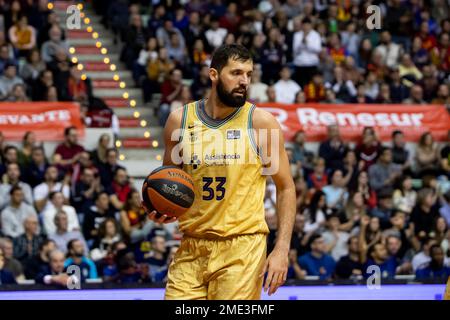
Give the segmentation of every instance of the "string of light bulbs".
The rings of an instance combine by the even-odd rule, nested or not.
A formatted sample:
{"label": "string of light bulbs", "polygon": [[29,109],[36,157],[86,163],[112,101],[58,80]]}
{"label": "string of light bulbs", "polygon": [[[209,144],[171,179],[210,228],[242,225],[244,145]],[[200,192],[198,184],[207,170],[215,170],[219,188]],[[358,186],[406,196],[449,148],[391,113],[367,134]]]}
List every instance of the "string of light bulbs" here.
{"label": "string of light bulbs", "polygon": [[[80,13],[80,17],[83,22],[87,32],[91,34],[92,38],[96,40],[95,46],[100,49],[101,54],[104,56],[103,61],[104,64],[109,65],[109,70],[113,72],[117,70],[117,66],[111,62],[111,60],[108,54],[108,49],[103,45],[99,39],[100,37],[99,33],[95,31],[91,24],[91,20],[83,11],[84,7],[82,3],[78,3],[77,7]],[[133,117],[140,120],[139,123],[142,128],[146,128],[143,134],[144,138],[149,139],[151,135],[149,128],[147,128],[148,123],[145,119],[141,119],[141,115],[139,111],[135,110],[133,113]],[[80,62],[76,54],[76,49],[72,46],[68,49],[72,56],[71,61],[77,64],[78,70],[83,71],[85,66]],[[127,100],[129,108],[135,108],[137,104],[135,99],[130,99],[130,95],[128,91],[125,91],[122,95],[123,99]],[[121,151],[123,144],[121,140],[117,139],[115,142],[115,146],[119,152],[119,159],[122,161],[126,159],[125,155]],[[119,86],[122,90],[126,88],[126,83],[120,79],[119,73],[115,73],[112,78],[114,81],[119,82]],[[151,146],[156,149],[159,145],[158,140],[153,140]],[[54,6],[53,2],[48,2],[48,10],[53,10]],[[86,73],[83,73],[80,78],[84,81],[87,77]],[[162,157],[160,154],[155,157],[157,161],[162,161]]]}

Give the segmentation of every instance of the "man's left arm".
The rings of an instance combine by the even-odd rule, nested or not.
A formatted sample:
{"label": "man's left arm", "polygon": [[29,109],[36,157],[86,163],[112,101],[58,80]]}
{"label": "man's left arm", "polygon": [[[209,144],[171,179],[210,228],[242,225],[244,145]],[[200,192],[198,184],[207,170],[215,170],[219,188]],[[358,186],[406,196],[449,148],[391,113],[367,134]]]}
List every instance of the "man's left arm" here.
{"label": "man's left arm", "polygon": [[[266,166],[265,170],[274,171],[270,173],[276,186],[277,194],[277,206],[278,223],[276,244],[273,250],[268,257],[262,275],[267,271],[267,276],[264,287],[265,291],[269,290],[269,295],[273,294],[286,280],[288,265],[288,257],[296,210],[296,201],[295,186],[290,171],[290,167],[286,151],[284,145],[283,133],[279,124],[275,117],[271,114],[261,109],[254,109],[253,125],[256,131],[256,136],[261,154],[262,161]],[[259,129],[266,129],[267,134],[259,135]]]}

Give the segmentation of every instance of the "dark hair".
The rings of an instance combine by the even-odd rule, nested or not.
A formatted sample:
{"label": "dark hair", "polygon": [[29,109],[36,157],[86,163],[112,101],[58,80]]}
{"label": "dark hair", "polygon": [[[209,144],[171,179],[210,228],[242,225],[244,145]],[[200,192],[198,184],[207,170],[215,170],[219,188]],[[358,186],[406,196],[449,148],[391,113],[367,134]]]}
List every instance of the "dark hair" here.
{"label": "dark hair", "polygon": [[95,194],[94,198],[94,202],[96,202],[100,197],[101,196],[104,194],[106,194],[109,198],[109,196],[108,192],[107,192],[103,190],[104,191],[101,191]]}
{"label": "dark hair", "polygon": [[325,198],[325,194],[323,191],[319,190],[317,190],[313,195],[310,202],[309,209],[309,213],[310,219],[313,223],[316,222],[317,214],[318,209],[319,209],[318,205],[321,198],[323,195]]}
{"label": "dark hair", "polygon": [[430,132],[428,131],[424,133],[420,136],[419,143],[418,143],[420,147],[424,147],[425,145],[425,141],[427,136],[429,135],[433,138]]}
{"label": "dark hair", "polygon": [[380,149],[380,153],[378,154],[382,155],[387,151],[391,151],[391,148],[386,146],[381,146]]}
{"label": "dark hair", "polygon": [[48,196],[49,200],[53,200],[54,196],[59,193],[63,193],[60,191],[53,191],[51,192],[50,192]]}
{"label": "dark hair", "polygon": [[305,17],[301,22],[303,24],[307,23],[311,24],[312,22],[312,21],[309,17]]}
{"label": "dark hair", "polygon": [[431,246],[429,250],[430,255],[431,257],[432,252],[437,249],[441,249],[442,251],[442,247],[440,245],[436,244],[435,244]]}
{"label": "dark hair", "polygon": [[70,127],[66,127],[64,130],[64,136],[68,136],[69,134],[72,129],[76,129],[76,127],[74,126],[68,126]]}
{"label": "dark hair", "polygon": [[393,194],[393,191],[391,187],[387,187],[382,189],[377,193],[377,196],[378,200],[392,198]]}
{"label": "dark hair", "polygon": [[55,243],[55,241],[50,239],[46,239],[42,241],[38,247],[38,250],[41,251],[42,251],[44,247],[48,245],[48,244],[52,242]]}
{"label": "dark hair", "polygon": [[22,143],[26,143],[25,142],[28,138],[33,132],[32,131],[29,131],[25,132],[25,133],[22,139]]}
{"label": "dark hair", "polygon": [[99,226],[98,232],[99,234],[99,239],[103,239],[106,235],[106,226],[108,222],[112,222],[114,225],[116,229],[116,233],[119,233],[119,226],[116,219],[115,219],[111,217],[107,217]]}
{"label": "dark hair", "polygon": [[407,174],[404,174],[400,176],[395,180],[394,185],[396,189],[400,190],[402,196],[405,196],[403,186],[404,181],[408,179],[411,179],[411,176]]}
{"label": "dark hair", "polygon": [[26,60],[30,63],[31,63],[31,59],[34,52],[37,52],[39,55],[40,53],[39,49],[35,48],[33,49],[31,49],[28,54],[26,58]]}
{"label": "dark hair", "polygon": [[127,172],[125,168],[121,167],[119,167],[115,169],[113,174],[114,178],[120,170],[121,172],[121,170]]}
{"label": "dark hair", "polygon": [[20,171],[20,167],[18,163],[12,162],[14,163],[8,163],[6,166],[6,170],[8,171],[10,166],[14,165],[18,167],[19,169],[19,173]]}
{"label": "dark hair", "polygon": [[46,69],[45,69],[40,72],[39,73],[39,78],[41,78],[45,75],[44,74],[48,72],[52,74],[52,75],[54,74],[50,71],[52,70]]}
{"label": "dark hair", "polygon": [[73,248],[73,244],[77,241],[81,241],[79,239],[73,238],[75,239],[71,239],[67,244],[67,252],[68,256],[70,254],[69,251]]}
{"label": "dark hair", "polygon": [[397,208],[398,209],[393,210],[392,215],[391,213],[391,218],[393,218],[397,216],[398,214],[402,214],[405,215],[406,218],[407,214],[406,212],[402,210]]}
{"label": "dark hair", "polygon": [[354,153],[357,158],[357,154],[355,150],[351,148],[347,148],[344,152],[344,154],[343,158],[346,158],[349,153]]}
{"label": "dark hair", "polygon": [[327,215],[326,216],[326,221],[330,221],[332,218],[336,218],[339,219],[340,222],[340,216],[336,211],[331,213]]}
{"label": "dark hair", "polygon": [[105,155],[107,156],[110,152],[115,152],[117,155],[118,151],[116,148],[108,148],[106,151]]}
{"label": "dark hair", "polygon": [[23,191],[23,190],[19,185],[16,185],[12,186],[12,187],[9,192],[10,196],[12,196],[14,192],[19,191],[17,190]]}
{"label": "dark hair", "polygon": [[308,246],[310,251],[312,246],[312,245],[314,242],[316,240],[322,237],[322,235],[317,233],[314,233],[310,238],[308,242]]}
{"label": "dark hair", "polygon": [[435,193],[435,191],[431,188],[424,188],[420,190],[419,190],[417,194],[416,205],[421,206],[425,202],[426,198],[430,195],[434,195]]}
{"label": "dark hair", "polygon": [[380,245],[379,244],[383,245],[383,243],[381,242],[377,242],[375,243],[371,246],[368,248],[367,255],[368,258],[372,258],[371,256],[372,254],[375,250],[376,245]]}
{"label": "dark hair", "polygon": [[13,149],[17,151],[15,152],[18,152],[18,148],[15,146],[11,145],[7,145],[3,150],[3,154],[6,154],[9,150]]}
{"label": "dark hair", "polygon": [[45,151],[43,146],[39,145],[41,146],[35,146],[32,148],[32,152],[37,151],[38,151],[38,150],[43,152],[45,156]]}
{"label": "dark hair", "polygon": [[228,45],[223,45],[216,49],[213,55],[210,67],[215,69],[219,72],[225,67],[230,59],[237,61],[241,61],[244,62],[249,61],[253,61],[251,54],[249,50],[243,46],[238,44],[232,44]]}
{"label": "dark hair", "polygon": [[52,168],[55,168],[57,171],[57,181],[59,177],[59,172],[57,166],[52,164],[51,164],[46,167],[44,172],[45,172],[46,175],[47,173],[47,171]]}
{"label": "dark hair", "polygon": [[349,246],[350,245],[352,240],[354,239],[358,239],[359,241],[359,236],[357,235],[353,235],[349,237],[347,241],[347,245]]}
{"label": "dark hair", "polygon": [[394,130],[392,133],[392,138],[394,138],[396,136],[401,134],[401,135],[405,134],[400,130]]}
{"label": "dark hair", "polygon": [[134,188],[133,187],[127,195],[124,205],[123,209],[127,212],[129,209],[130,211],[132,207],[131,205],[131,201],[133,194],[138,193],[140,194],[138,190]]}

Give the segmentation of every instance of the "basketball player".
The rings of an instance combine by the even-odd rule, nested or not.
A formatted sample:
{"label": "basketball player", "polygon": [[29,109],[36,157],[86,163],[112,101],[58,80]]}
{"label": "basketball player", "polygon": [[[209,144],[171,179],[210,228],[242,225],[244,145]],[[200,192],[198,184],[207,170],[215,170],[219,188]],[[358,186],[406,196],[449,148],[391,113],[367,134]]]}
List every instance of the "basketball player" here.
{"label": "basketball player", "polygon": [[[179,218],[179,227],[183,234],[181,244],[169,268],[165,299],[260,299],[265,274],[264,290],[271,295],[285,282],[288,268],[288,255],[295,214],[295,189],[279,123],[271,114],[250,104],[246,99],[254,64],[249,52],[244,46],[232,44],[219,47],[213,55],[209,72],[212,86],[208,99],[191,103],[171,112],[164,130],[165,150],[163,165],[178,165],[171,154],[177,144],[181,142],[183,157],[182,169],[192,176],[195,189],[195,200],[191,208]],[[278,224],[276,246],[266,259],[266,236],[269,231],[265,220],[264,199],[267,174],[263,176],[263,167],[279,168],[270,174],[277,188],[277,204]],[[203,150],[211,150],[222,143],[230,143],[237,141],[245,142],[245,147],[229,154],[219,156],[216,152],[197,155],[193,147],[187,155],[185,146],[199,144]],[[151,220],[161,223],[175,222],[176,218],[161,215],[146,209]],[[222,142],[200,138],[207,133],[222,134]],[[274,130],[278,134],[275,142],[268,133],[264,138],[258,129]],[[249,159],[253,156],[256,161],[232,162],[238,159]],[[181,128],[178,139],[173,139],[172,133]],[[272,144],[279,146],[272,155]]]}

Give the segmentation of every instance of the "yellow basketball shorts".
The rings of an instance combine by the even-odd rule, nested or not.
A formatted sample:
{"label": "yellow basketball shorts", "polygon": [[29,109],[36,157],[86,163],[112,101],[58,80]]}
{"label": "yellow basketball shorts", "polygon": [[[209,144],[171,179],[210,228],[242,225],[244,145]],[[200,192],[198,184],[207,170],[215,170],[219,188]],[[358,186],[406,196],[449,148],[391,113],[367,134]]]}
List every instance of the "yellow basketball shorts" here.
{"label": "yellow basketball shorts", "polygon": [[266,257],[266,234],[261,234],[243,235],[221,240],[211,240],[188,237],[184,237],[178,250],[175,255],[168,272],[168,280],[165,293],[165,299],[170,300],[175,299],[198,300],[255,300],[260,299],[264,277],[259,277],[263,270]]}

